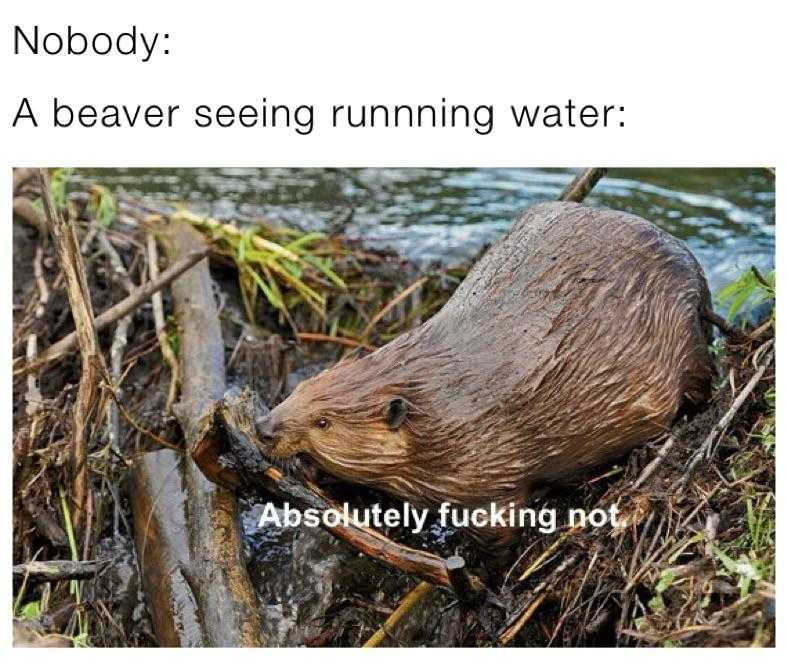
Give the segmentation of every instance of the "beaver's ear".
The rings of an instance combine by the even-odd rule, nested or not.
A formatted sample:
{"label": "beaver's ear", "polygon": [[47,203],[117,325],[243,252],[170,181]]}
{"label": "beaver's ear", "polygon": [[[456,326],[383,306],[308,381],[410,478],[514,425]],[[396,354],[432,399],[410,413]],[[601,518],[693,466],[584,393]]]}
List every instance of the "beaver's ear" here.
{"label": "beaver's ear", "polygon": [[387,421],[388,425],[391,430],[397,430],[404,422],[408,413],[408,404],[406,400],[400,397],[394,397],[389,402],[387,409]]}

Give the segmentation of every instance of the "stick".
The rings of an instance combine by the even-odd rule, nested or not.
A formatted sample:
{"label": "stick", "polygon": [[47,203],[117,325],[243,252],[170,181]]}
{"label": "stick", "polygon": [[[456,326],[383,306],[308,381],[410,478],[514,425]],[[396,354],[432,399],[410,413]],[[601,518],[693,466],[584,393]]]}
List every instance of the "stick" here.
{"label": "stick", "polygon": [[[771,363],[774,356],[773,350],[768,354],[764,363],[755,373],[733,402],[727,412],[713,428],[697,451],[693,455],[687,465],[680,485],[686,485],[694,469],[704,455],[708,455],[715,441],[727,427],[743,404],[747,399],[763,376],[766,370]],[[770,345],[773,341],[769,341],[761,347]]]}
{"label": "stick", "polygon": [[518,579],[518,584],[523,582],[540,568],[543,563],[555,552],[559,549],[564,542],[580,530],[580,526],[576,525],[563,533],[544,551],[537,558],[521,575]]}
{"label": "stick", "polygon": [[[110,363],[112,387],[118,397],[119,384],[122,371],[122,362],[125,349],[128,343],[128,335],[132,320],[131,313],[119,320],[113,339],[110,351]],[[97,231],[100,247],[109,260],[115,277],[121,284],[130,296],[137,289],[127,271],[120,256],[110,241],[105,230],[102,228]],[[117,403],[114,397],[110,402],[107,411],[107,429],[111,448],[119,453],[119,423]],[[118,513],[116,503],[116,518]]]}
{"label": "stick", "polygon": [[97,414],[101,392],[100,383],[102,376],[106,374],[103,358],[99,350],[94,323],[94,317],[83,264],[74,226],[63,218],[53,204],[46,171],[42,168],[39,172],[45,214],[54,242],[65,279],[70,306],[75,326],[74,334],[79,343],[82,361],[82,368],[76,401],[73,412],[73,436],[71,446],[71,461],[73,488],[73,497],[75,505],[74,524],[77,531],[82,529],[88,490],[88,478],[86,462],[87,448],[94,418]]}
{"label": "stick", "polygon": [[422,581],[415,586],[401,601],[397,608],[377,631],[363,644],[362,648],[371,648],[378,647],[391,632],[400,621],[410,612],[413,607],[432,592],[434,586],[426,582]]}
{"label": "stick", "polygon": [[[301,509],[311,508],[321,512],[332,510],[341,511],[341,507],[313,483],[303,484],[284,474],[264,458],[252,440],[257,401],[249,391],[234,400],[226,399],[211,419],[218,419],[223,430],[220,434],[207,434],[213,445],[213,453],[204,452],[200,467],[207,476],[215,481],[235,487],[244,485],[256,491],[263,489],[275,494]],[[440,557],[429,552],[408,547],[392,541],[372,528],[359,526],[352,523],[327,526],[321,518],[321,526],[332,535],[371,557],[435,585],[451,588],[445,561]],[[225,436],[229,452],[221,456],[215,449],[222,444],[220,436]]]}
{"label": "stick", "polygon": [[427,277],[422,277],[417,280],[399,293],[380,310],[369,322],[361,334],[361,338],[366,339],[377,323],[395,306],[420,287],[427,281]]}
{"label": "stick", "polygon": [[374,347],[364,342],[344,337],[325,335],[326,334],[303,332],[298,332],[296,335],[299,341],[328,342],[354,348],[360,347],[370,351],[375,351]]}
{"label": "stick", "polygon": [[54,582],[64,580],[76,580],[92,578],[107,566],[111,560],[90,560],[82,561],[60,560],[52,560],[48,561],[32,561],[12,566],[12,571],[14,578],[22,578],[27,577],[32,580],[44,582]]}
{"label": "stick", "polygon": [[446,559],[445,563],[451,586],[455,594],[460,602],[467,607],[475,607],[482,603],[485,597],[485,586],[477,584],[474,577],[468,571],[465,561],[461,556],[453,555]]}
{"label": "stick", "polygon": [[[94,325],[96,332],[101,330],[132,312],[154,294],[172,282],[202,259],[208,255],[209,249],[206,245],[180,259],[162,273],[159,279],[149,281],[137,289],[134,294],[127,297],[103,312],[95,318]],[[14,375],[20,375],[39,368],[62,357],[71,351],[77,344],[78,336],[76,330],[51,346],[33,363],[25,365],[14,370]]]}
{"label": "stick", "polygon": [[633,489],[639,489],[658,467],[667,456],[670,450],[674,445],[676,441],[673,435],[669,435],[667,440],[657,453],[656,457],[645,467],[638,478],[633,485]]}
{"label": "stick", "polygon": [[539,607],[546,597],[546,593],[542,593],[535,598],[521,614],[519,618],[499,636],[499,643],[504,645],[510,642],[530,619]]}
{"label": "stick", "polygon": [[607,168],[588,168],[581,171],[566,187],[559,196],[558,200],[568,202],[582,202],[598,182],[607,172]]}
{"label": "stick", "polygon": [[[164,313],[163,300],[161,292],[155,292],[152,297],[154,323],[161,354],[170,371],[170,381],[165,408],[165,412],[170,413],[177,394],[177,389],[179,381],[179,370],[178,363],[168,338]],[[147,256],[151,282],[159,279],[158,254],[156,239],[152,232],[147,232],[146,242]]]}
{"label": "stick", "polygon": [[[341,510],[338,504],[313,483],[303,484],[284,474],[262,456],[253,440],[254,421],[259,415],[257,398],[250,392],[245,392],[235,399],[226,398],[214,416],[220,421],[229,451],[227,455],[214,454],[211,458],[212,463],[200,466],[209,478],[235,486],[243,484],[258,491],[263,488],[291,502],[300,508],[311,508],[322,512],[328,510]],[[398,544],[371,528],[357,526],[351,522],[346,526],[340,523],[335,526],[321,525],[330,533],[364,553],[372,557],[431,583],[447,587],[451,586],[444,560],[433,554]],[[216,436],[211,436],[216,444]]]}

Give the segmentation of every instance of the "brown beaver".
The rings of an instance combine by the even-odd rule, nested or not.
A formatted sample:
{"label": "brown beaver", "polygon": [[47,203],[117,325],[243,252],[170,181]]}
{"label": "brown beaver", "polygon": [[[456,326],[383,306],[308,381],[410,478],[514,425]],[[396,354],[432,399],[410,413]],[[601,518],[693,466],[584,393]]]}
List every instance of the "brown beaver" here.
{"label": "brown beaver", "polygon": [[[571,203],[549,203],[534,206],[516,220],[509,233],[485,253],[441,311],[424,324],[365,357],[345,360],[297,386],[291,395],[257,423],[267,454],[281,458],[304,452],[329,474],[366,484],[416,504],[434,506],[444,502],[475,508],[525,502],[536,486],[563,479],[621,454],[667,430],[684,401],[699,403],[708,398],[713,370],[707,346],[710,331],[701,314],[711,303],[702,268],[684,245],[638,216]],[[510,538],[504,529],[477,532],[493,549]]]}

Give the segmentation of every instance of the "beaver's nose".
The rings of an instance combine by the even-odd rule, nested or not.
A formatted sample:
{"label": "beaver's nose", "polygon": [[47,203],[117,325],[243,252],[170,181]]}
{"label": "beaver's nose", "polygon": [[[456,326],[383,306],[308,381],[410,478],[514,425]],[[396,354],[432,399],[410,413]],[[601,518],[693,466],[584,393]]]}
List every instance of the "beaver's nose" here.
{"label": "beaver's nose", "polygon": [[275,435],[275,425],[273,419],[269,413],[257,419],[255,423],[258,435],[263,442],[272,442]]}

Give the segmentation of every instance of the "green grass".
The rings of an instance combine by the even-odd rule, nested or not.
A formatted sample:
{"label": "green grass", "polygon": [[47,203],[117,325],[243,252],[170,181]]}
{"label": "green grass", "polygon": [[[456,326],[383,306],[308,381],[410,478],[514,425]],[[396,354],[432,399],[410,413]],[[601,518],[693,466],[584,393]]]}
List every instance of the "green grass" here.
{"label": "green grass", "polygon": [[323,234],[314,232],[304,233],[287,229],[274,230],[265,226],[255,226],[241,231],[231,225],[181,210],[173,217],[190,223],[210,236],[217,251],[231,259],[237,267],[242,294],[247,315],[251,321],[255,320],[257,295],[262,295],[273,308],[282,313],[287,320],[292,322],[291,311],[301,305],[306,306],[324,320],[326,312],[326,291],[347,291],[346,283],[333,269],[333,258],[339,249]]}
{"label": "green grass", "polygon": [[56,168],[51,171],[49,178],[49,185],[53,203],[56,208],[62,209],[66,207],[67,202],[68,184],[74,170],[73,168]]}
{"label": "green grass", "polygon": [[[83,608],[81,600],[80,582],[76,580],[71,580],[69,584],[70,592],[75,598],[77,609],[77,635],[70,636],[75,647],[87,646],[88,638],[88,617]],[[60,499],[64,525],[66,532],[72,561],[79,561],[79,554],[67,499],[65,493],[61,486],[60,491]]]}
{"label": "green grass", "polygon": [[[741,314],[742,324],[746,324],[756,306],[764,302],[775,302],[775,271],[773,270],[762,276],[755,267],[751,267],[730,283],[721,289],[717,294],[716,298],[719,304],[727,307],[726,318],[731,321]],[[771,319],[774,319],[774,307],[772,307]]]}

